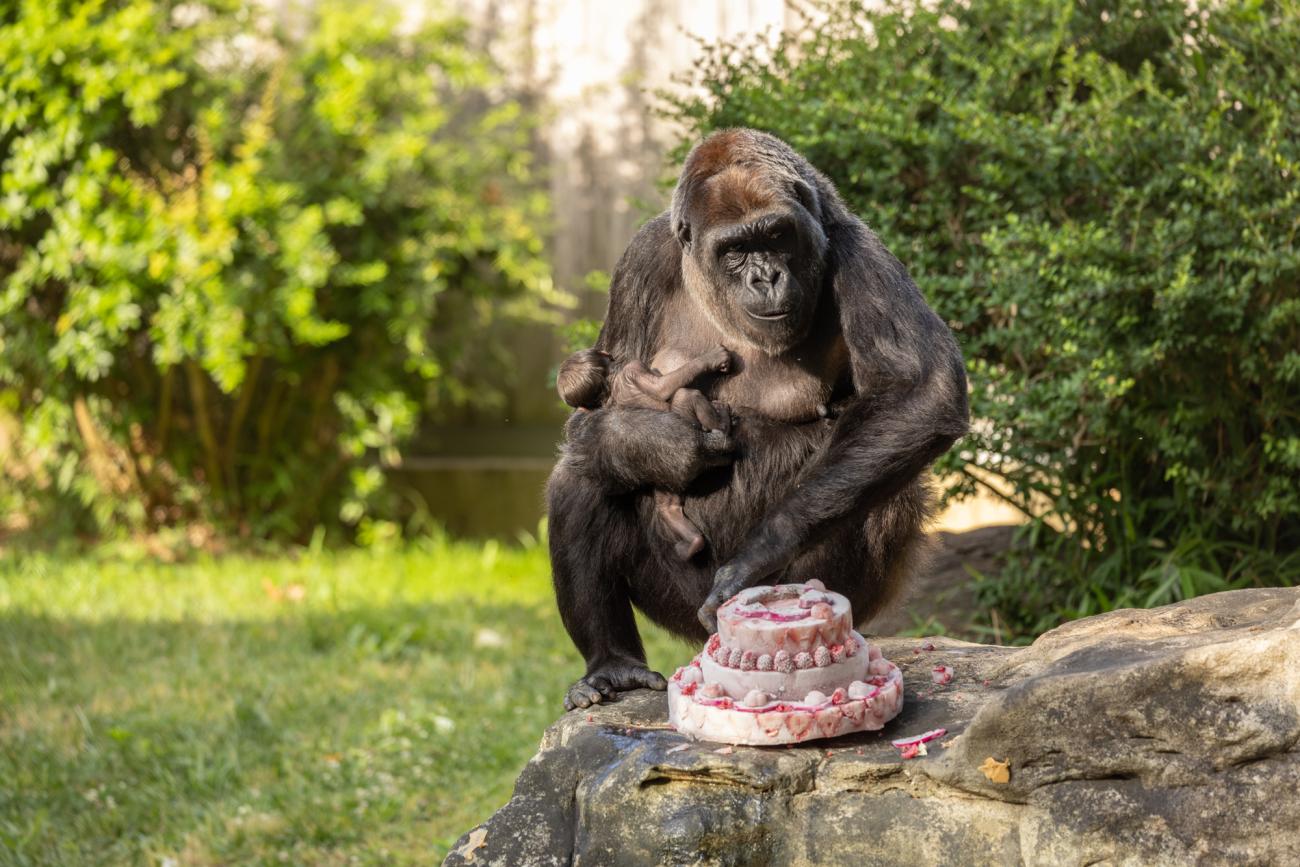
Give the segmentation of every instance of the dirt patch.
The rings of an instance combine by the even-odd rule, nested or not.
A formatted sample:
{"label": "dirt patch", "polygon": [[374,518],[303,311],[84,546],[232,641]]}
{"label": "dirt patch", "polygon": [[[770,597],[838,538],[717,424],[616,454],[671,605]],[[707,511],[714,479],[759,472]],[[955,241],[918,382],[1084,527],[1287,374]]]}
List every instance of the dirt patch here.
{"label": "dirt patch", "polygon": [[903,601],[869,623],[869,632],[878,635],[895,635],[905,632],[941,633],[971,640],[988,640],[988,636],[979,636],[972,628],[978,612],[972,588],[971,570],[990,574],[1000,569],[1016,528],[1012,525],[995,525],[959,532],[938,532],[935,551],[929,563],[916,573]]}

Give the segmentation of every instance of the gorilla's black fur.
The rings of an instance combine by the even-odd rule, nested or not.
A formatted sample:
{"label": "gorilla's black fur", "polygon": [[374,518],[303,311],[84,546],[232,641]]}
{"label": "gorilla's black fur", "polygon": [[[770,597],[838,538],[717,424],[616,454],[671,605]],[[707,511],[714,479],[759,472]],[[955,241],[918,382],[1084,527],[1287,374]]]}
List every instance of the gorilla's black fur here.
{"label": "gorilla's black fur", "polygon": [[[719,444],[673,413],[617,406],[573,414],[566,427],[566,446],[547,488],[553,581],[563,623],[587,662],[587,674],[568,691],[565,707],[584,706],[637,686],[663,688],[664,678],[648,669],[631,606],[679,635],[702,641],[719,604],[747,585],[815,577],[849,598],[860,621],[870,620],[896,593],[925,538],[924,525],[932,509],[926,467],[967,430],[968,410],[963,362],[950,330],[928,307],[904,267],[844,204],[831,183],[786,144],[767,134],[739,129],[715,133],[696,146],[686,160],[669,211],[648,223],[635,236],[615,269],[605,323],[596,346],[617,360],[665,365],[674,353],[694,354],[722,342],[736,357],[733,374],[711,384],[709,396],[733,406],[733,439]],[[686,491],[685,511],[709,542],[705,553],[686,564],[649,528],[654,487]]]}

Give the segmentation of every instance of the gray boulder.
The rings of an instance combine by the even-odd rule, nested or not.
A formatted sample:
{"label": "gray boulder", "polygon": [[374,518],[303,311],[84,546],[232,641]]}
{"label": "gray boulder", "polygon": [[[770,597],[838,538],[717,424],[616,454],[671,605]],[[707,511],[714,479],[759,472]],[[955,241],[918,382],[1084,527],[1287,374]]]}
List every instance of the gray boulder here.
{"label": "gray boulder", "polygon": [[[884,654],[902,667],[907,685],[905,709],[884,731],[784,748],[749,748],[688,741],[667,727],[664,694],[641,691],[608,705],[567,714],[546,732],[539,751],[522,772],[510,802],[459,841],[445,863],[486,865],[541,864],[902,864],[1300,864],[1300,588],[1237,590],[1148,611],[1123,610],[1070,623],[1043,635],[1028,648],[1005,648],[947,640],[880,639]],[[941,727],[948,735],[927,745],[928,754],[904,761],[889,740]],[[929,672],[940,663],[956,671],[950,684],[933,685]]]}

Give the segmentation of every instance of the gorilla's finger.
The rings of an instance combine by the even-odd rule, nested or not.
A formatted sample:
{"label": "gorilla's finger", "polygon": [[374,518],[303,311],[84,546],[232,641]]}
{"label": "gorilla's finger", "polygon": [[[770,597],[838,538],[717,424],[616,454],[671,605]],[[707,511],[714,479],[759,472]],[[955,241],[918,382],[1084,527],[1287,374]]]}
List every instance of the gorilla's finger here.
{"label": "gorilla's finger", "polygon": [[716,631],[717,620],[716,613],[719,608],[739,592],[754,583],[754,572],[734,562],[725,565],[719,569],[715,575],[713,588],[698,612],[699,621],[710,631]]}
{"label": "gorilla's finger", "polygon": [[[590,686],[597,690],[600,696],[608,700],[616,700],[618,691],[612,683],[607,678],[600,676],[596,676],[589,681]],[[598,698],[593,700],[599,701]]]}
{"label": "gorilla's finger", "polygon": [[655,690],[662,691],[666,689],[667,680],[660,673],[647,669],[638,672],[634,675],[634,679],[639,686]]}
{"label": "gorilla's finger", "polygon": [[729,434],[729,425],[727,430],[706,431],[701,434],[701,446],[700,453],[705,466],[725,466],[731,464],[735,458],[735,441]]}
{"label": "gorilla's finger", "polygon": [[698,620],[710,634],[716,632],[717,624],[716,611],[719,606],[710,596],[700,608],[697,613]]}

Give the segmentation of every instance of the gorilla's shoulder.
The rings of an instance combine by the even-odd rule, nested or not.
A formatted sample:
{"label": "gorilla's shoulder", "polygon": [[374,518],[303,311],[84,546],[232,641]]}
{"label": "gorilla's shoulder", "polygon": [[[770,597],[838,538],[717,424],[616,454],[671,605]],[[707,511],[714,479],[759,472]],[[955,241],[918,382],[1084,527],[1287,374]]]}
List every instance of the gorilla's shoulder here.
{"label": "gorilla's shoulder", "polygon": [[680,280],[681,264],[681,247],[672,230],[670,212],[665,211],[640,227],[634,235],[616,266],[614,276],[614,285],[618,284],[630,278],[636,278],[637,282],[652,286],[661,291]]}
{"label": "gorilla's shoulder", "polygon": [[642,225],[633,236],[630,249],[651,249],[656,255],[664,253],[666,248],[671,248],[675,255],[680,255],[680,246],[672,231],[671,224],[671,212],[666,210]]}

